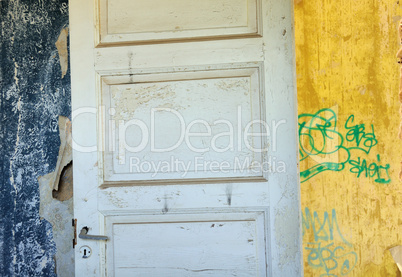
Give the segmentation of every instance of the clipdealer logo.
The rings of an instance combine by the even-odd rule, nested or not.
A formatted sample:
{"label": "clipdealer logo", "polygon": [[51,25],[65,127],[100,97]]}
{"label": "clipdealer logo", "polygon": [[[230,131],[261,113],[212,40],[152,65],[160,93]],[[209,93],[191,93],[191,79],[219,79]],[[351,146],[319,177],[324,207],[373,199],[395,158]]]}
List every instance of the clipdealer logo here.
{"label": "clipdealer logo", "polygon": [[[251,173],[266,172],[276,172],[281,173],[286,171],[286,164],[275,157],[277,149],[280,128],[286,124],[286,120],[272,120],[269,124],[264,120],[256,119],[244,122],[242,107],[237,106],[237,116],[229,119],[219,118],[211,122],[203,119],[195,119],[187,122],[184,116],[176,110],[169,108],[151,108],[148,121],[137,118],[126,120],[115,117],[115,109],[106,109],[102,106],[98,115],[98,109],[91,107],[75,110],[72,117],[73,123],[90,117],[94,125],[98,121],[98,130],[104,135],[104,143],[100,145],[76,142],[73,138],[73,150],[87,153],[96,151],[106,153],[117,160],[117,166],[128,166],[130,173],[151,173],[154,178],[158,173],[179,172],[184,177],[189,172],[218,172],[222,173],[237,172],[242,173],[246,171]],[[169,123],[170,128],[169,146],[165,142],[169,134],[165,134],[157,129]],[[107,115],[99,121],[99,114]]]}

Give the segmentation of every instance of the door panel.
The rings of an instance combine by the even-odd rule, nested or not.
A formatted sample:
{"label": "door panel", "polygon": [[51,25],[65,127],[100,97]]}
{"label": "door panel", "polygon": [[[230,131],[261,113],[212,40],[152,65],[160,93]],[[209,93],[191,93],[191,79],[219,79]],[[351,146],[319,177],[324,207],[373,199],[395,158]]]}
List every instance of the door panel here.
{"label": "door panel", "polygon": [[179,0],[151,0],[147,1],[135,0],[99,0],[97,4],[99,9],[99,16],[98,21],[99,27],[98,32],[100,45],[123,43],[133,44],[153,41],[172,40],[193,40],[209,38],[221,38],[237,36],[259,36],[260,0],[206,0],[202,1],[192,0],[183,1]]}
{"label": "door panel", "polygon": [[[144,1],[112,0],[86,1],[70,0],[74,165],[74,206],[78,232],[86,226],[89,235],[107,235],[108,241],[78,239],[76,249],[76,275],[83,276],[301,276],[301,253],[295,98],[291,1],[282,3],[266,0],[230,0],[198,1],[160,0]],[[91,256],[83,258],[80,249],[84,246],[91,249]]]}
{"label": "door panel", "polygon": [[262,65],[244,64],[234,68],[207,70],[181,71],[173,73],[138,74],[101,77],[102,83],[102,93],[100,106],[104,107],[101,117],[107,120],[100,138],[104,142],[103,171],[104,185],[121,181],[139,180],[143,181],[168,180],[183,182],[183,178],[187,179],[200,178],[221,178],[221,182],[228,182],[227,178],[234,180],[239,176],[244,183],[248,178],[265,180],[260,166],[263,162],[264,145],[261,137],[250,134],[266,132],[265,127],[257,122],[263,122],[265,106],[263,106],[264,92],[260,76]]}
{"label": "door panel", "polygon": [[[231,276],[235,275],[248,276],[259,276],[264,275],[266,270],[265,265],[264,212],[248,212],[240,211],[232,213],[223,213],[215,212],[192,214],[188,211],[184,214],[121,216],[115,216],[107,217],[108,232],[113,234],[113,248],[107,250],[111,261],[115,261],[109,263],[109,269],[114,272],[116,276]],[[127,249],[136,249],[136,251],[127,251]],[[136,234],[134,238],[131,234]]]}

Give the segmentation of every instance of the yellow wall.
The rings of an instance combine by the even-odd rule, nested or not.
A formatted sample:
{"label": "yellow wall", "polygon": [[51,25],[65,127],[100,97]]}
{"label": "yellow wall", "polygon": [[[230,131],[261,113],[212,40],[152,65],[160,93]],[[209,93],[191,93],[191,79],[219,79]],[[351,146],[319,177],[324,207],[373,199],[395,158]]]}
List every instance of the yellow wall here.
{"label": "yellow wall", "polygon": [[304,264],[305,276],[401,276],[388,249],[402,244],[402,192],[400,178],[402,143],[398,138],[399,119],[399,68],[395,56],[399,48],[397,29],[402,13],[402,1],[387,0],[295,0],[295,9],[299,128],[301,152],[301,191],[302,195]]}

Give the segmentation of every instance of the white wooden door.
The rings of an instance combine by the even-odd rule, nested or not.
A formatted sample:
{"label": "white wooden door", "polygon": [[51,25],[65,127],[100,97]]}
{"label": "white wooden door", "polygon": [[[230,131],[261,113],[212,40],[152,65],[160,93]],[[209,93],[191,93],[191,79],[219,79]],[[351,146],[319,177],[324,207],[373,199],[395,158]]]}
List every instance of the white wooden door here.
{"label": "white wooden door", "polygon": [[108,236],[108,240],[76,239],[76,276],[302,276],[299,194],[297,159],[296,106],[292,1],[262,0],[99,0],[92,1],[70,0],[70,9],[74,160],[74,206],[78,234],[83,227],[92,235]]}

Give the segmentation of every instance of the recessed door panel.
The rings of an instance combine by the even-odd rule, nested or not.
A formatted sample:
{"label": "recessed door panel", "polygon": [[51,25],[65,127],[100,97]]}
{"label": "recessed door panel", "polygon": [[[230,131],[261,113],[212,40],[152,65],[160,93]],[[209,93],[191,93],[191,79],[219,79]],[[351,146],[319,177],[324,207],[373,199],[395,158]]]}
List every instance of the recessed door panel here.
{"label": "recessed door panel", "polygon": [[104,141],[103,175],[105,182],[140,180],[193,179],[224,178],[249,177],[260,177],[263,181],[264,143],[259,134],[267,132],[263,112],[264,88],[260,78],[262,68],[247,64],[240,68],[210,71],[202,70],[187,72],[109,76],[102,77],[102,94],[101,103],[104,113],[101,117],[105,118],[104,132],[100,139]]}
{"label": "recessed door panel", "polygon": [[147,42],[179,40],[193,40],[240,36],[259,36],[260,4],[259,0],[206,0],[202,1],[194,0],[183,1],[179,0],[99,0],[99,25],[100,45],[124,43],[125,44],[133,44]]}
{"label": "recessed door panel", "polygon": [[113,235],[113,248],[108,249],[109,257],[109,271],[116,276],[230,276],[234,275],[249,276],[264,276],[266,271],[265,262],[264,216],[265,212],[251,212],[249,213],[222,213],[174,214],[163,216],[111,216],[106,218],[107,227]]}

